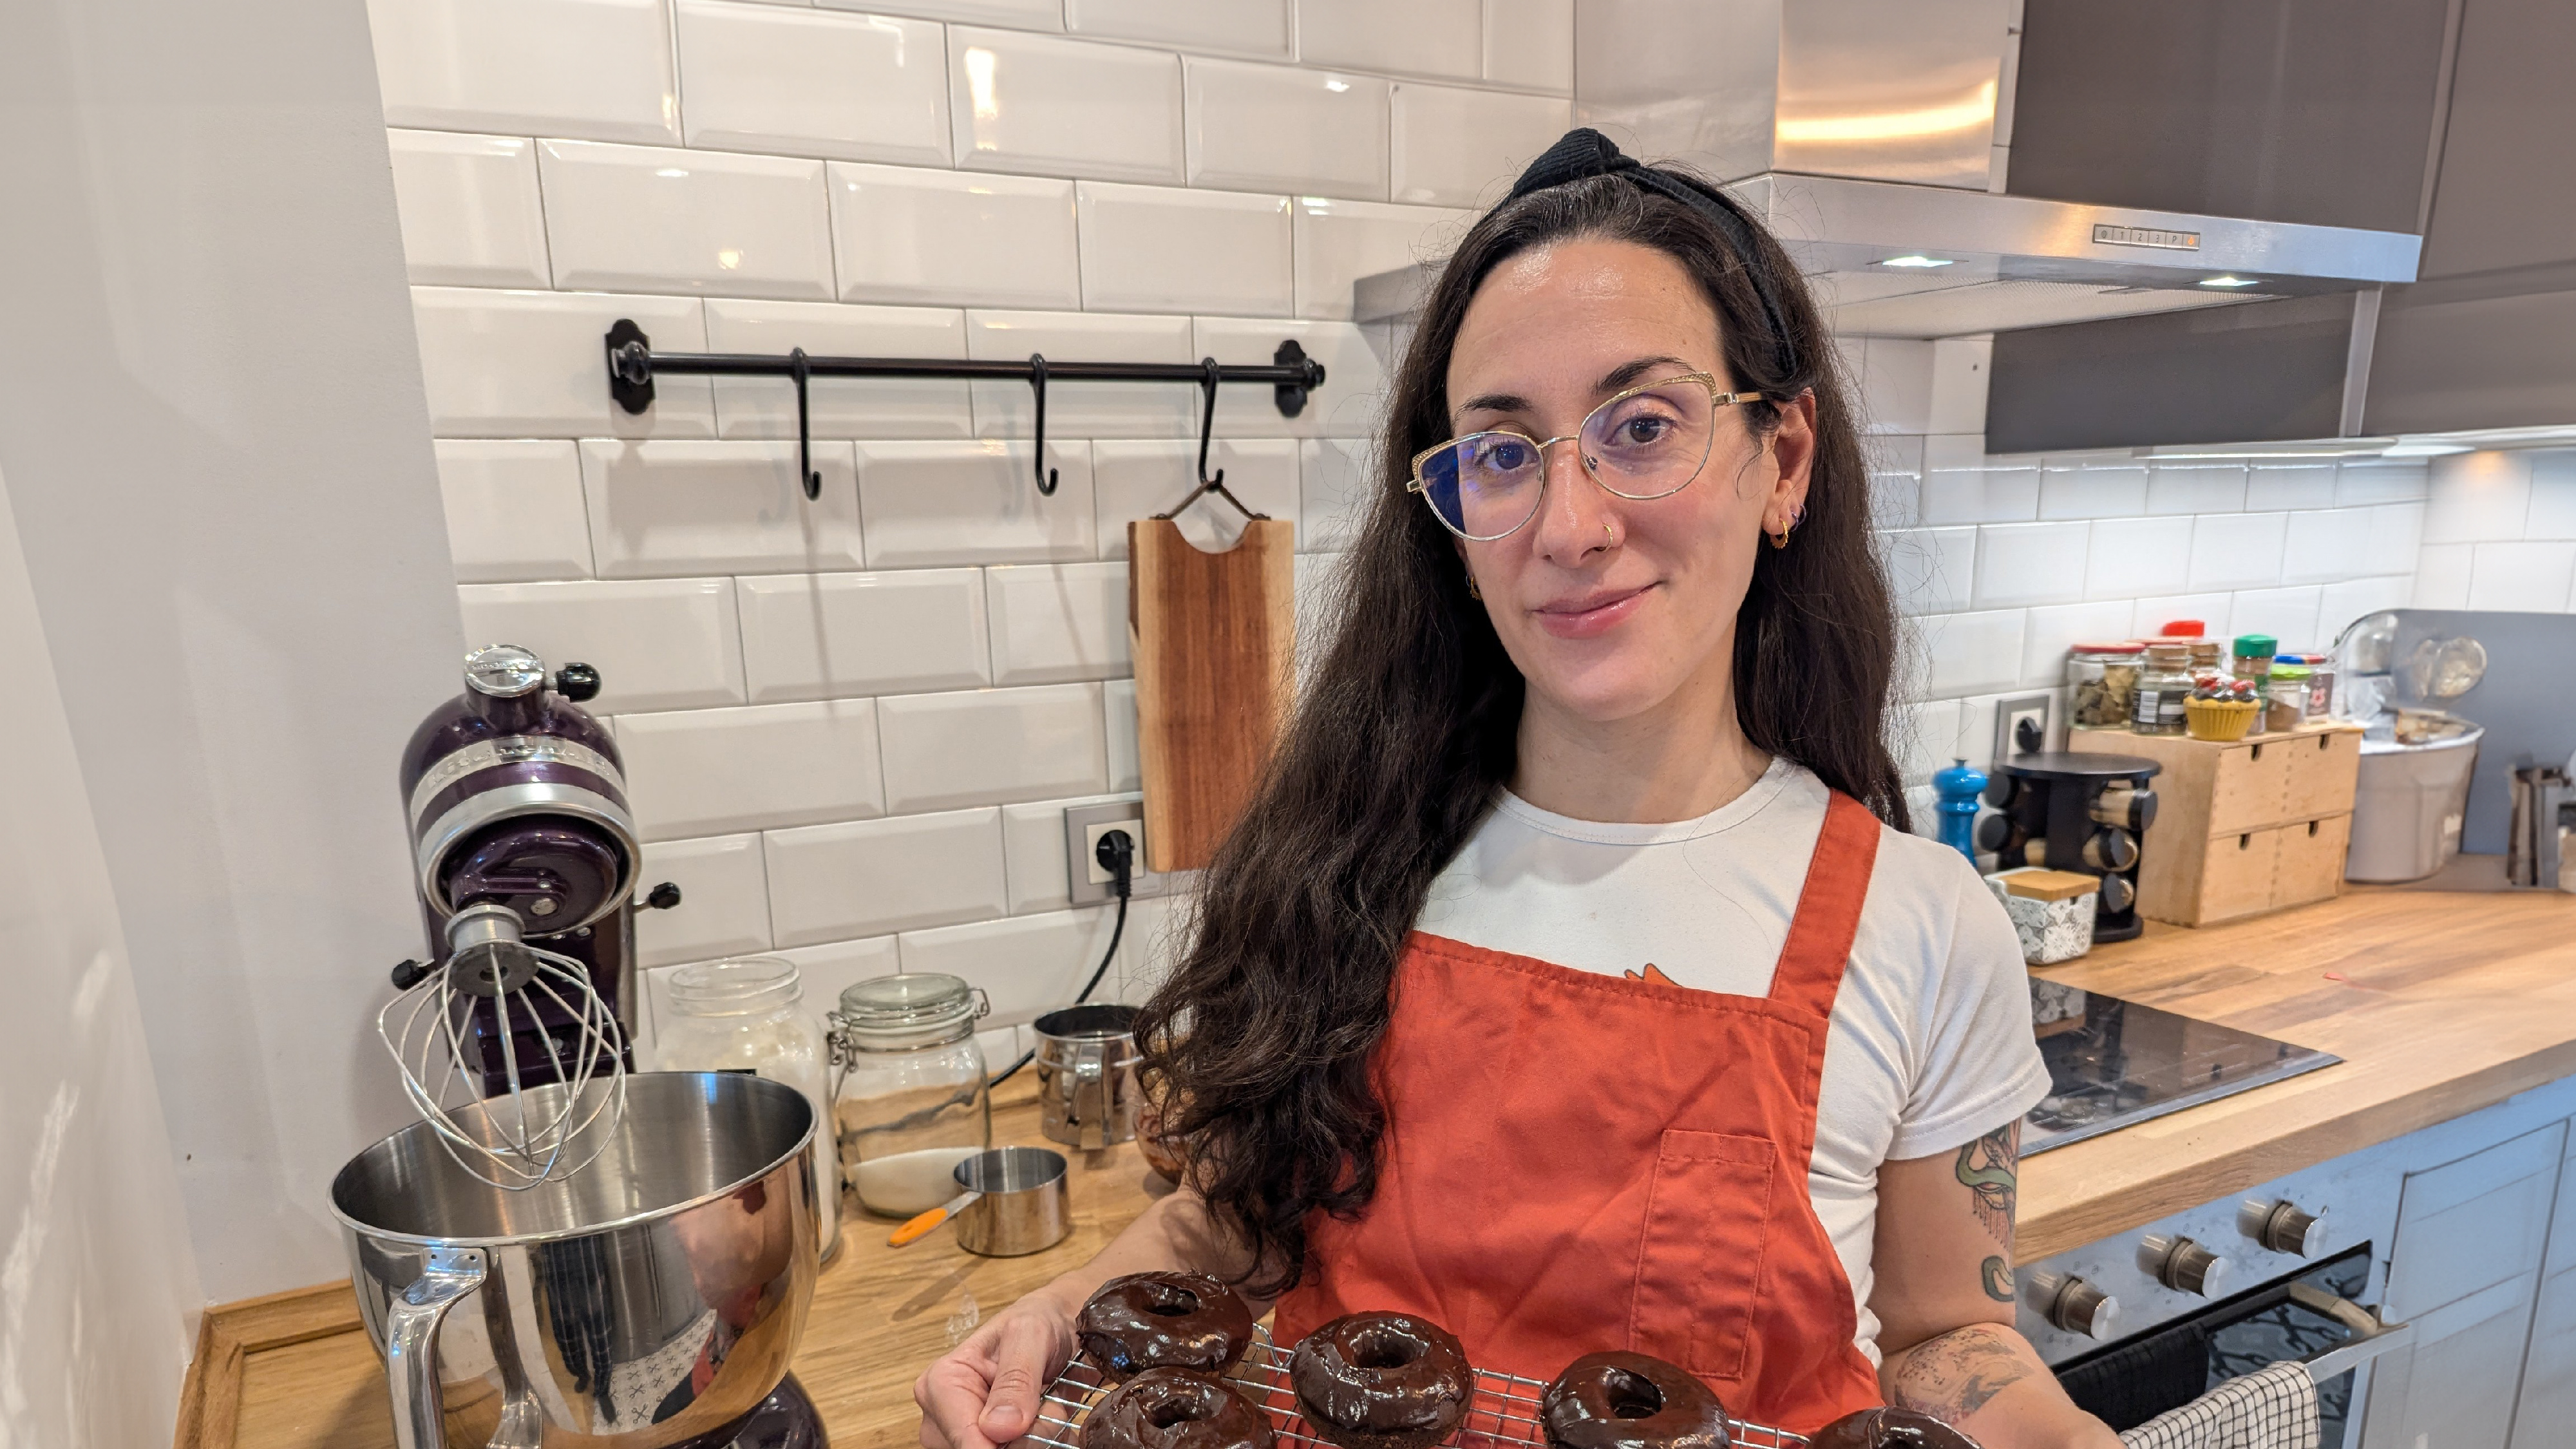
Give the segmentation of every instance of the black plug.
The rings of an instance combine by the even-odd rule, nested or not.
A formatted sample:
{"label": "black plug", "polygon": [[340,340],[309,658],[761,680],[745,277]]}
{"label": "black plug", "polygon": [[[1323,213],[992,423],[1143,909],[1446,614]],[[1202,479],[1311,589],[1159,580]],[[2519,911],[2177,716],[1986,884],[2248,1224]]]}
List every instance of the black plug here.
{"label": "black plug", "polygon": [[1113,829],[1102,833],[1095,847],[1095,857],[1100,865],[1111,874],[1114,894],[1121,899],[1130,896],[1136,843],[1125,829]]}

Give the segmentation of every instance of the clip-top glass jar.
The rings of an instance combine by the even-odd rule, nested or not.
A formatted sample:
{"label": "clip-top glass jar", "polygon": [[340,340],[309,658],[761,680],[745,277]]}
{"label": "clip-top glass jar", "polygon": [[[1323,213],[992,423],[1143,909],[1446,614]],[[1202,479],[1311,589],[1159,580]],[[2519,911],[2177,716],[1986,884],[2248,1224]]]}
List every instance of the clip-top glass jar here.
{"label": "clip-top glass jar", "polygon": [[991,1009],[983,993],[955,975],[913,972],[863,980],[846,988],[832,1017],[832,1061],[839,1078],[833,1088],[835,1130],[844,1177],[864,1209],[890,1217],[909,1217],[940,1205],[958,1193],[952,1171],[961,1160],[991,1146],[991,1113],[986,1061],[975,1037],[976,1023]]}
{"label": "clip-top glass jar", "polygon": [[819,1242],[827,1259],[838,1247],[839,1175],[830,1123],[824,1032],[804,1006],[799,973],[792,963],[772,956],[711,962],[677,968],[668,980],[669,1018],[658,1023],[652,1055],[656,1069],[676,1071],[748,1071],[791,1087],[805,1095],[815,1112],[814,1160]]}
{"label": "clip-top glass jar", "polygon": [[2072,727],[2090,729],[2126,729],[2131,726],[2144,645],[2135,641],[2074,643],[2067,658],[2066,681],[2071,688],[2069,718]]}
{"label": "clip-top glass jar", "polygon": [[2190,648],[2181,642],[2158,642],[2147,645],[2145,663],[2136,682],[2132,728],[2138,734],[2184,734],[2188,702],[2193,688]]}

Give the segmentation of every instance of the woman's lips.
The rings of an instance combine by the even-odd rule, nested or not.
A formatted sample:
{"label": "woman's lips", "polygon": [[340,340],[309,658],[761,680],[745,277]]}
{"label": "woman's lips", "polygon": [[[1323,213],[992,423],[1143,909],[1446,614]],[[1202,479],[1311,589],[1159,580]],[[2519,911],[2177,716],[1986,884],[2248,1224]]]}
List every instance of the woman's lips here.
{"label": "woman's lips", "polygon": [[1615,627],[1635,612],[1652,585],[1626,590],[1606,590],[1542,605],[1535,612],[1540,626],[1555,637],[1574,639],[1597,637]]}

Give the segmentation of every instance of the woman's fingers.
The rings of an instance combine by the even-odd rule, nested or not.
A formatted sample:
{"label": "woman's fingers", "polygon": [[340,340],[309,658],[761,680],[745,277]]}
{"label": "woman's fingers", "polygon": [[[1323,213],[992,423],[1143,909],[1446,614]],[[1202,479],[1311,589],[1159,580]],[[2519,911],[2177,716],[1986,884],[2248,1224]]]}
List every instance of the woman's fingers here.
{"label": "woman's fingers", "polygon": [[921,1437],[924,1449],[994,1449],[994,1445],[975,1427],[984,1413],[995,1370],[992,1350],[1000,1325],[993,1323],[929,1366],[914,1384],[914,1397],[923,1414]]}
{"label": "woman's fingers", "polygon": [[1047,1321],[1034,1314],[1012,1314],[1003,1319],[993,1353],[994,1369],[976,1431],[993,1444],[1005,1444],[1028,1432],[1035,1423],[1040,1396],[1061,1365],[1055,1335]]}

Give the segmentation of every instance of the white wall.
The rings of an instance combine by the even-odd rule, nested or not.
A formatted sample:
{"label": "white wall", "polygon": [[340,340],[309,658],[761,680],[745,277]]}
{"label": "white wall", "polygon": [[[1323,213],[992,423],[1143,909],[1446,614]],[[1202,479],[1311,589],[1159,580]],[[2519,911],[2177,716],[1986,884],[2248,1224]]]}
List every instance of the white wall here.
{"label": "white wall", "polygon": [[0,1446],[127,1446],[168,1442],[201,1299],[107,863],[102,853],[5,490],[0,487],[0,676],[10,680],[9,704],[0,717],[0,891],[0,960],[6,963],[12,1045],[0,1058],[0,1314]]}
{"label": "white wall", "polygon": [[2412,604],[2430,608],[2559,612],[2576,611],[2576,451],[2481,451],[2438,458],[2433,464],[2424,546]]}
{"label": "white wall", "polygon": [[[205,1292],[222,1300],[342,1276],[346,1264],[322,1201],[331,1173],[404,1114],[371,1025],[390,963],[422,947],[395,787],[398,750],[422,712],[457,689],[458,625],[364,13],[334,0],[83,0],[0,6],[0,457],[119,915],[80,923],[101,941],[121,922]],[[113,1201],[88,1202],[104,1229]]]}

